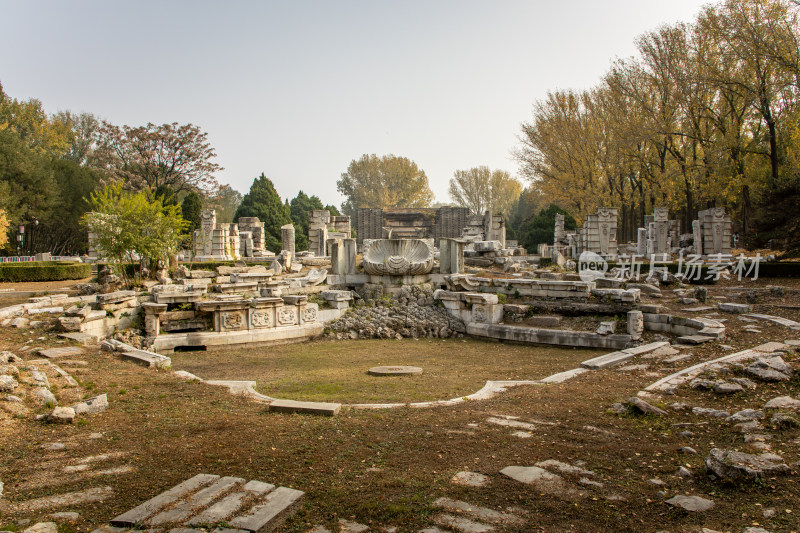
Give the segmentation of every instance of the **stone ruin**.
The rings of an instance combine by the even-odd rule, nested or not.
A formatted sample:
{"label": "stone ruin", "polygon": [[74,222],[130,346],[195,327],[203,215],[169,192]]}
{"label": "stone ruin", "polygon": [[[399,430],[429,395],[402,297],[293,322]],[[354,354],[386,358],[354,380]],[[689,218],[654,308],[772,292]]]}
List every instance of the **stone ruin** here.
{"label": "stone ruin", "polygon": [[696,254],[710,255],[713,254],[731,254],[732,222],[730,215],[727,215],[724,208],[712,208],[698,212],[698,220],[693,221],[693,227],[694,249]]}
{"label": "stone ruin", "polygon": [[471,215],[468,208],[444,206],[436,209],[426,208],[403,209],[395,208],[380,209],[372,208],[358,208],[356,223],[357,244],[361,248],[365,240],[392,238],[404,238],[433,239],[435,246],[439,246],[440,239],[445,238],[456,239],[463,238],[470,242],[483,241],[499,241],[502,249],[506,247],[506,230],[505,221],[502,215],[495,215],[488,211],[481,215]]}
{"label": "stone ruin", "polygon": [[618,212],[617,208],[600,207],[596,214],[588,215],[584,226],[577,229],[575,233],[567,233],[564,228],[564,215],[556,214],[554,233],[554,243],[552,247],[540,245],[539,252],[542,256],[552,255],[553,259],[560,264],[562,258],[578,258],[582,252],[587,251],[596,253],[607,259],[615,259],[618,253],[617,236],[617,224]]}
{"label": "stone ruin", "polygon": [[206,209],[201,212],[201,227],[194,232],[194,261],[224,261],[237,260],[244,257],[254,260],[261,258],[265,260],[270,260],[275,257],[273,253],[265,249],[264,224],[256,217],[241,217],[238,224],[228,223],[217,224],[215,209]]}
{"label": "stone ruin", "polygon": [[351,221],[349,216],[331,216],[329,210],[312,210],[309,215],[308,246],[308,251],[319,257],[327,256],[330,252],[327,248],[328,239],[345,239],[350,237],[351,233]]}

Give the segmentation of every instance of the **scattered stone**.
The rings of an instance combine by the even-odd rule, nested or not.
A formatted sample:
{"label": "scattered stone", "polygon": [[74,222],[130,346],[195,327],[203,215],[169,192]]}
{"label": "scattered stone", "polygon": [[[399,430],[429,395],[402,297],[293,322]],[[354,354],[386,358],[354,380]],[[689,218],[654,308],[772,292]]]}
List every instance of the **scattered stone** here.
{"label": "scattered stone", "polygon": [[629,403],[633,409],[641,414],[645,414],[666,415],[667,412],[659,408],[654,406],[647,402],[637,397],[632,397],[629,399]]}
{"label": "scattered stone", "polygon": [[623,366],[618,368],[617,371],[621,372],[625,372],[640,371],[645,370],[649,368],[649,364],[638,364],[636,365],[629,365]]}
{"label": "scattered stone", "polygon": [[697,455],[698,452],[694,449],[690,447],[686,446],[682,447],[678,450],[680,453],[693,455]]}
{"label": "scattered stone", "polygon": [[514,525],[521,525],[525,522],[513,514],[496,511],[489,508],[473,505],[463,501],[443,497],[433,501],[433,506],[451,513],[465,514],[471,518],[478,520],[495,524]]}
{"label": "scattered stone", "polygon": [[42,387],[35,387],[31,392],[31,396],[36,404],[43,405],[49,404],[53,406],[57,406],[57,399],[49,389]]}
{"label": "scattered stone", "polygon": [[700,335],[690,335],[686,336],[677,337],[677,341],[682,344],[695,345],[702,344],[714,340],[714,338]]}
{"label": "scattered stone", "polygon": [[55,507],[74,506],[106,500],[114,494],[113,488],[108,485],[103,487],[96,487],[80,491],[39,498],[20,502],[15,505],[16,510],[23,512],[35,511]]}
{"label": "scattered stone", "polygon": [[718,394],[724,394],[726,395],[739,393],[744,391],[744,388],[739,384],[722,381],[720,382],[716,382],[713,387],[713,391]]}
{"label": "scattered stone", "polygon": [[754,421],[743,422],[735,424],[734,428],[737,428],[740,432],[745,433],[750,433],[763,429],[759,422],[754,420]]}
{"label": "scattered stone", "polygon": [[705,379],[697,378],[690,381],[690,388],[697,390],[699,389],[704,390],[710,390],[714,388],[715,382]]}
{"label": "scattered stone", "polygon": [[52,522],[39,522],[28,528],[23,531],[23,533],[58,533],[58,527],[56,523]]}
{"label": "scattered stone", "polygon": [[53,359],[61,357],[73,356],[78,355],[82,355],[83,351],[79,348],[75,347],[59,347],[55,348],[43,349],[38,350],[38,354],[44,357],[49,359]]}
{"label": "scattered stone", "polygon": [[339,520],[340,529],[340,533],[363,533],[369,530],[369,526],[352,521],[344,519]]}
{"label": "scattered stone", "polygon": [[764,419],[765,415],[763,411],[759,410],[749,409],[745,409],[733,414],[730,417],[726,418],[726,422],[744,422]]}
{"label": "scattered stone", "polygon": [[794,416],[789,414],[783,413],[775,413],[772,417],[770,421],[772,425],[780,429],[789,429],[793,428],[800,427],[800,420]]}
{"label": "scattered stone", "polygon": [[595,472],[588,470],[586,470],[578,466],[574,466],[554,459],[550,459],[536,463],[535,466],[552,470],[555,469],[562,473],[587,476],[594,476]]}
{"label": "scattered stone", "polygon": [[679,507],[690,512],[702,512],[707,511],[714,507],[714,501],[697,496],[679,495],[664,502],[675,507]]}
{"label": "scattered stone", "polygon": [[742,533],[771,533],[771,532],[763,528],[759,527],[745,527]]}
{"label": "scattered stone", "polygon": [[401,376],[422,374],[423,370],[422,368],[414,366],[377,366],[369,369],[367,373],[376,376]]}
{"label": "scattered stone", "polygon": [[648,483],[655,486],[660,487],[667,485],[664,481],[658,478],[653,478],[649,480],[648,479]]}
{"label": "scattered stone", "polygon": [[705,463],[708,469],[722,479],[735,481],[742,479],[759,479],[765,476],[789,474],[790,469],[779,456],[769,454],[753,455],[731,450],[725,450],[714,448],[706,459]]}
{"label": "scattered stone", "polygon": [[597,335],[607,335],[615,333],[616,323],[615,321],[602,321],[596,331]]}
{"label": "scattered stone", "polygon": [[531,432],[518,430],[520,431],[515,431],[510,434],[513,436],[519,438],[528,439],[526,438],[530,438],[534,435]]}
{"label": "scattered stone", "polygon": [[464,533],[487,533],[495,530],[494,526],[484,524],[465,518],[444,513],[434,515],[434,522],[438,525],[455,529]]}
{"label": "scattered stone", "polygon": [[690,354],[680,354],[665,358],[663,361],[666,364],[673,364],[683,362],[691,359],[692,355]]}
{"label": "scattered stone", "polygon": [[757,388],[757,384],[751,380],[747,378],[730,378],[730,382],[736,383],[747,389],[753,389]]}
{"label": "scattered stone", "polygon": [[328,416],[334,416],[341,410],[341,404],[336,403],[314,402],[304,402],[278,399],[271,402],[268,409],[270,412],[287,413],[298,413],[319,415]]}
{"label": "scattered stone", "polygon": [[[781,357],[760,359],[745,368],[746,372],[765,382],[772,382],[787,381],[791,373],[791,369],[785,363]],[[777,369],[782,368],[788,369],[789,373]]]}
{"label": "scattered stone", "polygon": [[490,481],[489,477],[479,473],[466,471],[462,471],[455,474],[450,482],[456,485],[474,487],[485,487]]}
{"label": "scattered stone", "polygon": [[94,432],[96,433],[92,433],[86,438],[88,439],[92,439],[92,440],[96,439],[100,439],[104,437],[105,436],[101,433],[100,433]]}
{"label": "scattered stone", "polygon": [[106,393],[78,403],[72,406],[76,415],[91,415],[100,413],[108,409],[109,405]]}
{"label": "scattered stone", "polygon": [[718,305],[719,310],[723,312],[739,314],[749,313],[752,312],[752,307],[748,305],[728,302],[720,302]]}
{"label": "scattered stone", "polygon": [[604,488],[606,486],[604,484],[590,479],[585,477],[581,477],[579,481],[579,484],[595,488],[600,489]]}
{"label": "scattered stone", "polygon": [[16,379],[12,376],[8,375],[0,375],[0,392],[10,392],[17,388],[19,384]]}
{"label": "scattered stone", "polygon": [[500,473],[516,481],[534,486],[538,490],[544,493],[568,497],[577,495],[576,491],[565,482],[561,476],[549,472],[542,468],[534,466],[527,467],[519,466],[508,466],[500,471]]}
{"label": "scattered stone", "polygon": [[682,466],[680,466],[677,471],[676,473],[679,477],[686,478],[690,478],[694,476],[694,473],[689,468]]}
{"label": "scattered stone", "polygon": [[770,409],[789,409],[800,410],[800,400],[795,399],[789,396],[780,396],[782,397],[777,397],[769,401],[765,404],[765,408]]}
{"label": "scattered stone", "polygon": [[1,400],[6,402],[19,403],[23,403],[23,399],[19,397],[14,395],[4,395]]}
{"label": "scattered stone", "polygon": [[66,424],[72,423],[75,417],[75,412],[73,408],[69,407],[56,407],[46,418],[47,421],[51,423]]}
{"label": "scattered stone", "polygon": [[58,451],[63,450],[67,447],[62,443],[47,443],[41,445],[41,448],[51,451]]}
{"label": "scattered stone", "polygon": [[702,416],[706,416],[718,418],[727,418],[731,416],[729,412],[715,409],[711,408],[697,407],[692,408],[692,413],[696,415]]}

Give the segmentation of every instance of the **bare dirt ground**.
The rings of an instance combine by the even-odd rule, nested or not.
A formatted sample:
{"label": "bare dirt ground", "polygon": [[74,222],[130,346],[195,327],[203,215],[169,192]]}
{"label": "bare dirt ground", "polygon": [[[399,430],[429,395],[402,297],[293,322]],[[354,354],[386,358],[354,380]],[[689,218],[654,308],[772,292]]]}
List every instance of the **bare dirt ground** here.
{"label": "bare dirt ground", "polygon": [[[668,407],[674,402],[735,412],[745,408],[760,409],[773,397],[800,395],[800,367],[793,349],[784,356],[797,370],[789,382],[758,383],[756,389],[725,397],[683,386],[678,394],[649,400],[667,411],[667,416],[619,415],[609,409],[669,372],[766,342],[800,338],[800,332],[766,322],[745,322],[736,315],[720,313],[716,318],[726,319],[727,339],[681,350],[692,357],[675,364],[640,357],[625,364],[646,367],[588,372],[562,384],[516,387],[490,400],[424,409],[361,410],[345,409],[332,419],[268,413],[265,406],[228,393],[225,388],[179,379],[167,371],[148,370],[120,360],[95,348],[83,348],[85,354],[56,361],[81,382],[78,392],[55,386],[56,396],[108,394],[110,409],[65,426],[34,421],[33,414],[48,412],[45,407],[22,418],[0,410],[0,479],[5,485],[0,530],[23,530],[20,520],[45,520],[52,511],[78,510],[80,518],[61,527],[62,533],[93,530],[116,516],[199,472],[257,479],[306,491],[305,504],[279,531],[305,533],[318,523],[335,532],[342,517],[369,525],[372,532],[393,525],[403,532],[416,532],[432,524],[435,499],[445,496],[525,517],[525,526],[495,526],[497,531],[524,532],[666,531],[698,533],[702,529],[737,532],[759,526],[774,532],[799,531],[800,428],[779,429],[770,425],[771,410],[761,424],[774,453],[782,456],[792,473],[736,484],[713,480],[706,474],[704,460],[713,447],[760,453],[732,423]],[[514,481],[498,473],[509,465],[530,466],[549,459],[580,465],[598,485],[581,485],[577,476],[563,475],[574,491],[550,493]],[[32,511],[20,505],[35,498],[105,486],[114,492],[104,502]],[[44,328],[32,331],[1,329],[0,348],[33,360],[26,347],[60,345]],[[800,321],[799,297],[795,295],[757,296],[753,310]],[[676,495],[700,495],[715,502],[713,509],[700,513],[674,508],[664,501]],[[774,280],[712,286],[710,294],[745,303],[747,295],[731,296],[725,287],[778,285],[800,289],[798,280]],[[461,487],[450,482],[455,473],[464,470],[485,474],[491,481],[485,488]],[[490,365],[506,345],[470,341],[470,347]],[[356,354],[380,351],[381,342],[345,341],[334,344]],[[519,430],[489,421],[505,416],[531,425],[525,437],[514,433]],[[681,314],[683,308],[665,287],[661,303]],[[441,350],[439,357],[457,369],[460,360],[455,350]],[[70,472],[63,470],[90,456],[97,458],[89,469]],[[693,473],[688,478],[677,474],[682,465]],[[61,451],[46,448],[53,443],[65,444]],[[177,354],[176,364],[192,354]],[[687,445],[698,453],[680,452]]]}

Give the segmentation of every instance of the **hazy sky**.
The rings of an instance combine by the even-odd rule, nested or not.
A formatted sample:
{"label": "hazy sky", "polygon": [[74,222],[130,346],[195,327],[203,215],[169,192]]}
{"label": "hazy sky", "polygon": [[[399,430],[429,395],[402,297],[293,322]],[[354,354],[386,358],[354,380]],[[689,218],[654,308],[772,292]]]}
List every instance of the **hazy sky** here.
{"label": "hazy sky", "polygon": [[0,79],[7,94],[17,98],[39,97],[47,111],[89,111],[115,124],[194,123],[206,131],[224,169],[218,178],[244,193],[261,171],[273,180],[281,197],[294,197],[299,189],[320,196],[324,203],[341,203],[335,182],[351,161],[366,153],[403,155],[415,161],[426,173],[438,201],[448,201],[447,188],[454,171],[482,165],[518,173],[512,154],[522,122],[530,118],[533,103],[552,89],[587,88],[595,84],[613,60],[635,54],[635,37],[664,23],[691,21],[705,2],[697,0],[555,0],[301,1],[73,1],[0,0],[3,28],[0,34]]}

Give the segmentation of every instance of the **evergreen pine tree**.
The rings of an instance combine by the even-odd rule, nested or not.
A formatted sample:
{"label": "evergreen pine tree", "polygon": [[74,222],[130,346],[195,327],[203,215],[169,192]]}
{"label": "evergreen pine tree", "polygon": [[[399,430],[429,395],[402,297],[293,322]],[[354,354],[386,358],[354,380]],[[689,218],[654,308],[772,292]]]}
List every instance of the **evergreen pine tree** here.
{"label": "evergreen pine tree", "polygon": [[260,221],[264,223],[265,245],[267,249],[276,253],[281,252],[281,226],[292,223],[289,207],[282,202],[272,182],[263,173],[255,179],[249,191],[243,198],[234,216],[234,222],[238,222],[240,217],[258,217]]}

